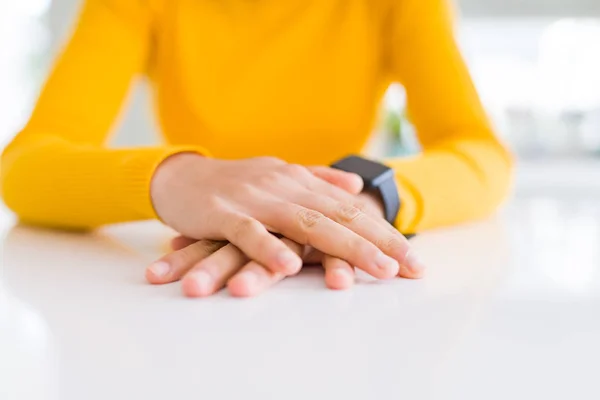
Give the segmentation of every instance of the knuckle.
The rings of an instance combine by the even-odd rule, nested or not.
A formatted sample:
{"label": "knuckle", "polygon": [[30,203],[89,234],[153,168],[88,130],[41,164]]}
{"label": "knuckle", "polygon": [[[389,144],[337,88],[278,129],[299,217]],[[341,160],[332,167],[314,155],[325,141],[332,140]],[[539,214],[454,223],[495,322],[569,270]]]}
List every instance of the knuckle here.
{"label": "knuckle", "polygon": [[376,246],[383,251],[387,253],[397,253],[400,251],[406,252],[405,245],[398,237],[394,236],[385,236],[387,237],[380,238],[375,241]]}
{"label": "knuckle", "polygon": [[299,225],[304,229],[309,229],[313,228],[323,220],[324,215],[317,211],[308,209],[302,209],[297,212],[297,220]]}
{"label": "knuckle", "polygon": [[364,217],[364,214],[361,209],[350,204],[344,203],[340,203],[336,211],[336,215],[338,222],[350,223],[358,220]]}
{"label": "knuckle", "polygon": [[242,217],[235,220],[236,221],[232,224],[230,238],[231,241],[238,242],[259,229],[258,222],[251,218]]}
{"label": "knuckle", "polygon": [[280,181],[281,177],[281,176],[278,172],[274,171],[269,172],[262,175],[258,178],[258,184],[263,187],[270,187],[274,185],[278,185]]}
{"label": "knuckle", "polygon": [[286,175],[291,176],[295,178],[302,178],[306,177],[309,172],[307,168],[297,164],[288,164],[283,167]]}

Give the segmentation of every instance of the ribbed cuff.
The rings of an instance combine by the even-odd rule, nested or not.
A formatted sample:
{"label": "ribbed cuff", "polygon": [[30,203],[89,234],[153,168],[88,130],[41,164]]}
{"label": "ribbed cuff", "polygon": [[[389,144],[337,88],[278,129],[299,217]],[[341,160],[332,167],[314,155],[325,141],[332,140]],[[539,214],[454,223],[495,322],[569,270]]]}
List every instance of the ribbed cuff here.
{"label": "ribbed cuff", "polygon": [[417,227],[421,212],[419,205],[423,203],[418,197],[418,192],[407,181],[396,175],[396,182],[398,187],[399,195],[401,202],[400,212],[399,213],[394,224],[397,229],[401,232],[410,234],[417,233]]}
{"label": "ribbed cuff", "polygon": [[120,190],[126,200],[126,206],[139,217],[137,219],[158,219],[158,216],[153,206],[150,191],[152,179],[156,170],[161,163],[168,158],[176,154],[185,153],[195,153],[203,156],[210,157],[209,153],[206,149],[196,146],[176,146],[169,147],[138,149],[123,161],[122,169],[123,174],[120,180]]}

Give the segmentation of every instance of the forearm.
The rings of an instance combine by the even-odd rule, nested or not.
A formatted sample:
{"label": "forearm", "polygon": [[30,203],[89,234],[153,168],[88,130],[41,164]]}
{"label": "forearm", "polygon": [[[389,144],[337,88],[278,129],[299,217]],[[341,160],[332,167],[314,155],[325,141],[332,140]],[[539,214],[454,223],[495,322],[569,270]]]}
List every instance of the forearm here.
{"label": "forearm", "polygon": [[415,158],[389,161],[395,170],[403,205],[397,222],[398,228],[404,232],[414,232],[478,219],[490,215],[506,196],[510,188],[512,165],[510,154],[497,139],[482,105],[455,39],[452,18],[454,13],[449,0],[404,0],[396,3],[392,32],[396,45],[390,49],[392,55],[391,72],[404,85],[407,94],[410,118],[416,129],[423,153]]}
{"label": "forearm", "polygon": [[448,141],[430,148],[417,157],[406,159],[388,160],[387,164],[395,169],[398,186],[403,204],[396,225],[401,232],[415,232],[483,218],[489,215],[499,206],[510,190],[512,173],[512,159],[509,153],[500,143],[493,139],[472,139],[467,138]]}
{"label": "forearm", "polygon": [[93,228],[101,225],[155,218],[150,196],[150,182],[154,171],[161,162],[172,154],[183,151],[204,152],[198,148],[164,147],[129,149],[109,149],[102,147],[72,143],[54,135],[27,135],[25,140],[18,140],[9,145],[2,156],[1,171],[2,199],[24,222],[53,227],[79,229]]}

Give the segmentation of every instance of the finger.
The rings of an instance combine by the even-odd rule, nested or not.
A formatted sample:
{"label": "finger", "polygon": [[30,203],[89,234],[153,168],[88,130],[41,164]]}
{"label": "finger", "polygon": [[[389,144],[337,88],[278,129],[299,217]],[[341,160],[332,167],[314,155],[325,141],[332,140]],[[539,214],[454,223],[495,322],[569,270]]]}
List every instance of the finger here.
{"label": "finger", "polygon": [[171,240],[171,246],[172,250],[176,251],[184,248],[197,242],[198,240],[194,239],[184,236],[177,236]]}
{"label": "finger", "polygon": [[[289,164],[281,168],[283,173],[289,178],[291,185],[308,191],[322,194],[343,201],[352,201],[356,194],[352,194],[340,187],[314,175],[309,168],[293,164]],[[280,191],[287,200],[294,201],[297,190],[289,190],[285,192]],[[335,172],[329,172],[328,175],[331,179],[335,176]],[[338,173],[337,177],[342,176]],[[350,183],[351,186],[357,185]],[[345,182],[342,178],[341,182]]]}
{"label": "finger", "polygon": [[298,203],[307,208],[318,211],[334,221],[346,227],[377,246],[383,252],[394,259],[414,276],[422,275],[425,267],[421,261],[417,258],[408,241],[404,236],[385,221],[380,218],[375,218],[349,203],[340,202],[326,196],[317,196],[313,193],[306,192],[305,194],[298,197]]}
{"label": "finger", "polygon": [[325,255],[323,261],[323,266],[325,270],[325,282],[327,287],[334,290],[346,290],[353,286],[355,281],[355,273],[353,267],[345,261],[339,258],[329,256]]}
{"label": "finger", "polygon": [[[318,193],[330,197],[339,201],[351,202],[355,201],[356,194],[348,191],[329,182],[319,178],[315,176],[310,176],[307,180],[303,182],[305,190],[311,193]],[[362,183],[361,185],[361,191],[362,189]]]}
{"label": "finger", "polygon": [[189,297],[204,297],[209,296],[215,293],[225,286],[227,280],[243,267],[248,262],[248,258],[234,245],[228,244],[216,252],[200,261],[193,266],[185,276],[182,281],[182,290],[184,294]]}
{"label": "finger", "polygon": [[289,275],[297,273],[302,268],[302,259],[290,249],[278,238],[273,235],[266,229],[264,225],[257,220],[241,214],[231,213],[223,216],[223,232],[225,237],[228,241],[236,246],[251,259],[266,267],[273,272],[281,273],[285,275]]}
{"label": "finger", "polygon": [[207,257],[225,245],[225,242],[206,240],[201,240],[179,250],[173,252],[163,257],[152,264],[146,269],[146,277],[147,281],[153,284],[161,284],[170,283],[179,280],[196,263]]}
{"label": "finger", "polygon": [[399,271],[399,264],[380,250],[372,243],[346,227],[334,221],[317,211],[291,203],[282,202],[271,204],[265,208],[269,212],[264,212],[260,220],[282,235],[299,243],[311,246],[325,254],[343,259],[379,279],[388,279],[396,276]]}
{"label": "finger", "polygon": [[424,277],[425,271],[424,269],[422,270],[415,271],[414,269],[410,268],[405,265],[400,265],[400,268],[398,276],[403,278],[410,279],[420,279]]}
{"label": "finger", "polygon": [[[311,201],[296,201],[300,204],[310,209],[314,209],[321,212],[337,222],[341,223],[340,219],[354,218],[359,219],[363,213],[371,216],[370,220],[367,225],[370,234],[362,230],[356,230],[356,226],[365,226],[355,220],[354,227],[344,224],[362,236],[370,240],[388,255],[395,259],[401,266],[400,276],[415,279],[423,276],[425,267],[411,250],[407,239],[393,226],[381,218],[373,217],[365,205],[356,203],[354,196],[349,193],[342,193],[336,188],[332,188],[328,183],[341,186],[339,181],[352,179],[335,172],[345,172],[331,168],[318,166],[307,168],[316,176],[326,181],[321,183],[311,183],[305,187],[312,187],[311,193],[307,193],[305,198]],[[313,192],[322,193],[340,202],[335,206],[330,202],[330,210],[322,209],[315,206],[318,201]],[[362,178],[355,174],[347,173],[359,178],[361,191],[363,186]]]}
{"label": "finger", "polygon": [[309,250],[304,252],[303,260],[305,265],[316,264],[322,264],[323,257],[323,253],[313,248],[309,248],[307,249]]}
{"label": "finger", "polygon": [[352,173],[324,166],[313,166],[308,168],[315,176],[352,194],[357,195],[363,190],[364,183],[362,179],[359,175]]}
{"label": "finger", "polygon": [[[232,296],[239,297],[249,297],[258,295],[276,283],[284,279],[286,276],[282,274],[272,272],[255,261],[251,261],[229,280],[227,284],[228,289]],[[304,246],[287,239],[282,239],[282,242],[298,255],[302,254]]]}

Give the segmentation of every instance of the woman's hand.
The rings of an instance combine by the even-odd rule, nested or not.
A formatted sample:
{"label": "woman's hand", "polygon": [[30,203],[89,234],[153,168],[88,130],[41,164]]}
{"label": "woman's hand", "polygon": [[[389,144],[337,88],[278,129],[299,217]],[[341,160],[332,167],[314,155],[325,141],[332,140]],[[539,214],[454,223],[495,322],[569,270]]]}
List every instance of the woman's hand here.
{"label": "woman's hand", "polygon": [[[204,297],[212,295],[227,285],[231,294],[240,297],[255,296],[286,277],[282,274],[274,273],[248,258],[232,244],[207,240],[199,241],[182,236],[172,239],[171,245],[174,251],[149,267],[146,273],[147,281],[156,284],[169,283],[183,278],[182,285],[183,293],[190,297]],[[354,269],[346,262],[338,258],[324,255],[316,251],[307,251],[306,247],[286,239],[281,240],[298,255],[302,255],[305,263],[321,263],[325,270],[325,281],[327,288],[339,290],[348,289],[354,284],[355,276]],[[356,198],[370,214],[383,219],[383,206],[377,197],[362,193]],[[336,181],[336,185],[345,186],[348,192],[360,192],[360,186],[353,185],[345,176],[324,177]],[[422,271],[416,272],[401,266],[400,277],[415,279],[422,277]],[[164,264],[169,264],[173,268],[165,269]],[[171,271],[166,275],[161,274],[166,270]]]}
{"label": "woman's hand", "polygon": [[[227,285],[231,294],[238,297],[256,296],[269,287],[285,278],[284,274],[271,272],[266,268],[254,261],[249,260],[236,246],[208,240],[192,241],[188,238],[180,237],[173,240],[173,244],[175,251],[167,255],[147,269],[146,277],[150,283],[161,284],[172,282],[182,278],[182,289],[184,294],[189,297],[206,297],[214,294]],[[282,243],[297,255],[301,256],[305,247],[287,239],[281,239]],[[162,274],[168,270],[164,268],[165,264],[170,265],[167,275]],[[188,244],[182,248],[176,248],[184,244]]]}
{"label": "woman's hand", "polygon": [[400,264],[419,271],[422,266],[409,251],[407,240],[384,221],[371,217],[358,208],[355,197],[335,186],[316,177],[306,168],[271,158],[261,158],[233,161],[211,159],[192,154],[179,154],[168,159],[158,168],[152,183],[152,198],[157,212],[163,221],[185,236],[198,239],[226,240],[236,246],[244,254],[272,272],[288,275],[296,273],[302,267],[302,259],[271,232],[278,233],[298,243],[311,246],[324,253],[341,259],[380,279],[391,278],[397,274]]}
{"label": "woman's hand", "polygon": [[[270,272],[260,264],[249,260],[234,245],[208,240],[196,240],[181,235],[172,240],[171,246],[174,251],[147,268],[146,277],[149,282],[155,284],[166,284],[183,278],[182,287],[184,294],[190,297],[205,297],[213,294],[225,286],[226,282],[229,284],[231,293],[235,296],[250,296],[258,294],[270,286],[284,278],[282,274]],[[316,176],[352,194],[359,194],[363,187],[362,179],[357,175],[325,167],[310,167],[310,171]],[[328,257],[326,279],[327,286],[333,289],[346,289],[354,283],[354,269],[342,260]],[[313,263],[324,263],[322,252],[308,251],[305,247],[287,239],[281,239],[287,246],[298,255],[304,255],[303,260]],[[365,209],[377,211],[375,215],[383,215],[382,205],[365,201]],[[379,207],[381,212],[375,210]]]}

